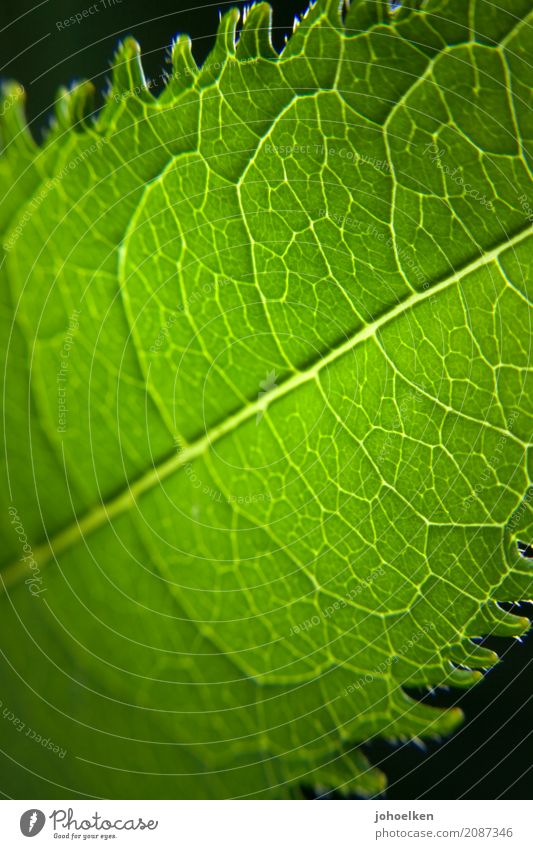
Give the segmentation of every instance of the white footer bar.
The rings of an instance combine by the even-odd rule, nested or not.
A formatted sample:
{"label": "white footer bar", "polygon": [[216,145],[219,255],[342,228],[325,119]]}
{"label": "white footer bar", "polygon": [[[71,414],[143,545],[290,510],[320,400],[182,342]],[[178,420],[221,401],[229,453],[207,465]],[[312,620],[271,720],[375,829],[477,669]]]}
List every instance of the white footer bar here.
{"label": "white footer bar", "polygon": [[323,801],[319,802],[305,801],[73,801],[0,801],[0,845],[7,847],[29,846],[42,847],[68,845],[131,847],[183,847],[187,849],[293,849],[341,849],[365,849],[369,847],[435,847],[507,847],[511,849],[532,848],[530,803],[518,801]]}

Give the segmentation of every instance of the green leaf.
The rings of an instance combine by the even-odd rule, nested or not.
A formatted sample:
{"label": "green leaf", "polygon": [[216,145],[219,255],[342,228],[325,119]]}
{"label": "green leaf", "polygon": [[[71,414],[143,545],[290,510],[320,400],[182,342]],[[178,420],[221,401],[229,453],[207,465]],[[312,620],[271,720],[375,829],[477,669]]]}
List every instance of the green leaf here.
{"label": "green leaf", "polygon": [[429,0],[400,6],[354,0],[342,20],[338,2],[319,0],[301,20],[279,58],[270,44],[271,9],[264,3],[223,15],[213,52],[198,69],[187,37],[175,40],[166,90],[155,99],[131,38],[120,45],[104,109],[93,119],[90,83],[59,92],[54,123],[42,148],[35,145],[24,124],[21,88],[6,85],[1,116],[2,334],[5,474],[1,515],[3,544],[1,748],[7,765],[4,792],[13,797],[284,797],[304,786],[377,794],[385,782],[357,746],[376,734],[390,740],[443,736],[457,726],[462,712],[428,707],[408,692],[411,687],[468,686],[499,658],[474,641],[487,634],[519,636],[530,624],[497,604],[531,597],[533,572],[517,545],[533,540],[531,316],[532,240],[530,2],[510,0],[506,10],[479,0]]}

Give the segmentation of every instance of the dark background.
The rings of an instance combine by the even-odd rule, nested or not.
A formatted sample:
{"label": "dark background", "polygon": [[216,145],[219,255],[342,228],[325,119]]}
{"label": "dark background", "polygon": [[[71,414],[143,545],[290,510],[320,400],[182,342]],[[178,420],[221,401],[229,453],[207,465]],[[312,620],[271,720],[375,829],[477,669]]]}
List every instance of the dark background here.
{"label": "dark background", "polygon": [[[172,37],[181,32],[191,34],[196,61],[200,63],[211,47],[218,22],[218,10],[244,4],[201,2],[190,0],[104,0],[100,0],[99,12],[66,29],[58,29],[56,23],[92,5],[95,0],[0,0],[0,77],[22,81],[27,91],[27,111],[33,133],[38,139],[46,127],[58,87],[81,77],[92,79],[100,92],[107,87],[109,63],[120,38],[132,34],[142,45],[144,66],[147,77],[160,75]],[[439,743],[428,743],[424,752],[412,743],[395,746],[382,741],[370,741],[364,748],[371,761],[382,768],[389,777],[388,799],[429,799],[486,798],[529,799],[533,797],[533,664],[533,640],[531,636],[522,641],[502,639],[487,640],[486,644],[500,654],[504,662],[488,673],[482,683],[465,693],[417,694],[435,706],[459,704],[467,716],[465,724],[452,738]],[[291,31],[295,14],[305,10],[305,0],[274,0],[274,44],[279,49]],[[533,618],[533,605],[523,605],[513,611]]]}

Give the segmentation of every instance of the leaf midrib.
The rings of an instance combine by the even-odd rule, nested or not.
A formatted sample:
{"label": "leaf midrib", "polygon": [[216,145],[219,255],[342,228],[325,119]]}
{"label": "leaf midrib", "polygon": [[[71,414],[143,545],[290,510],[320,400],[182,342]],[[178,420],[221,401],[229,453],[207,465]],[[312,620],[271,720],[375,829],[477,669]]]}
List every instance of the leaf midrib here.
{"label": "leaf midrib", "polygon": [[[122,490],[118,495],[90,510],[83,517],[34,548],[33,557],[40,568],[112,519],[130,510],[143,495],[177,471],[209,450],[211,446],[261,411],[300,386],[316,378],[322,369],[330,365],[363,342],[374,337],[379,330],[393,320],[498,258],[504,252],[515,247],[533,234],[533,226],[529,226],[425,290],[411,294],[331,350],[311,363],[304,371],[294,374],[269,392],[266,396],[244,406],[215,425],[202,436],[178,452],[173,452]],[[29,568],[20,560],[10,564],[1,573],[4,591],[22,581],[29,573]]]}

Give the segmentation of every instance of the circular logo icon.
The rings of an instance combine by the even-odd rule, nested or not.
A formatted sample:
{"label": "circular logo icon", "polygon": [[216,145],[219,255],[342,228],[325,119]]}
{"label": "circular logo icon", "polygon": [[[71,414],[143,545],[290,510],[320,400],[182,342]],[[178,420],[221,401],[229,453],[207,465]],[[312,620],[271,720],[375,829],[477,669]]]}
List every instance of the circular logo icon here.
{"label": "circular logo icon", "polygon": [[33,837],[40,833],[44,826],[46,821],[45,813],[37,809],[31,809],[23,813],[20,819],[20,828],[23,835],[27,837]]}

